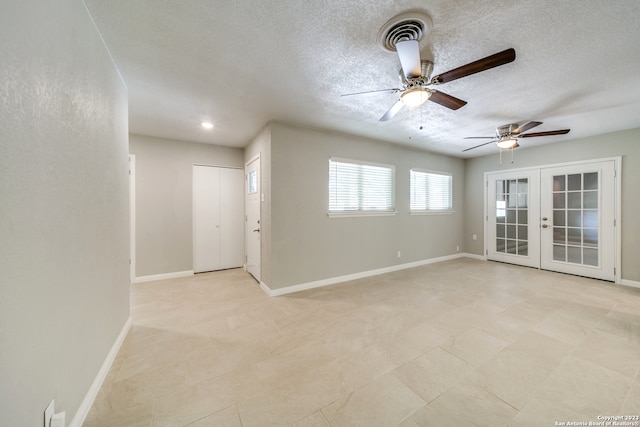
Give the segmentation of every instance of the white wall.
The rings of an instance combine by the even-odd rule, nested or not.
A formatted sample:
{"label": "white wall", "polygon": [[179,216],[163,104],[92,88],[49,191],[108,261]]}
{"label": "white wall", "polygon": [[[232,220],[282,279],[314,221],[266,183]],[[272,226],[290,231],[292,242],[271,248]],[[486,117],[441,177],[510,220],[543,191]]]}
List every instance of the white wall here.
{"label": "white wall", "polygon": [[[509,152],[506,162],[503,156],[503,166],[499,165],[498,153],[466,160],[465,201],[466,199],[464,242],[465,251],[479,255],[483,253],[484,229],[483,215],[484,207],[484,172],[544,165],[581,160],[602,158],[622,155],[622,211],[621,215],[622,239],[622,279],[640,282],[640,265],[637,261],[640,256],[640,221],[637,216],[640,211],[640,193],[637,186],[640,181],[640,129],[634,129],[535,147],[518,149],[514,153],[514,160],[512,164]],[[478,240],[472,241],[472,234],[477,234]]]}
{"label": "white wall", "polygon": [[72,420],[129,316],[129,291],[127,98],[126,89],[83,3],[77,0],[42,1],[23,0],[0,2],[0,168],[0,426],[42,426],[44,408],[55,397],[57,409],[66,411],[68,423]]}
{"label": "white wall", "polygon": [[[271,123],[271,277],[265,282],[272,290],[402,264],[426,260],[456,253],[456,245],[462,248],[464,164],[462,160],[365,138],[276,123]],[[398,214],[394,216],[335,218],[328,218],[328,161],[331,156],[395,165],[396,187],[395,201]],[[409,215],[409,172],[412,167],[452,173],[454,189],[454,213],[447,215]],[[397,251],[401,251],[401,258],[397,258]]]}
{"label": "white wall", "polygon": [[136,168],[136,277],[181,272],[193,270],[193,164],[243,168],[243,150],[235,148],[131,134],[130,139],[130,153],[135,154]]}

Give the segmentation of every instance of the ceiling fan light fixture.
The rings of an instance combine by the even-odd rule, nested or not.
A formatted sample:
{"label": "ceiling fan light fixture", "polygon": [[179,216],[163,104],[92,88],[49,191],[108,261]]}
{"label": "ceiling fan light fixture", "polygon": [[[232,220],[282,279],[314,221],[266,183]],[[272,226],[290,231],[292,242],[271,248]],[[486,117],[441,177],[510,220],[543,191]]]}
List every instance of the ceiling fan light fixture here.
{"label": "ceiling fan light fixture", "polygon": [[510,138],[505,138],[498,141],[497,144],[498,148],[509,149],[514,148],[518,143],[516,138],[508,137]]}
{"label": "ceiling fan light fixture", "polygon": [[415,88],[405,92],[401,95],[401,99],[404,105],[410,107],[414,107],[419,106],[425,103],[430,97],[432,93],[427,89],[419,88]]}

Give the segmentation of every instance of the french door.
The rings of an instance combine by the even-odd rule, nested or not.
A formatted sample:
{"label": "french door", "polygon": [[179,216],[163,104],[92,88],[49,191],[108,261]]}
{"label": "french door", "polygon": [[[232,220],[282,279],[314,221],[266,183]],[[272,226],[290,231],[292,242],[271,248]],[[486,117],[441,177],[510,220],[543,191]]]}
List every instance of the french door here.
{"label": "french door", "polygon": [[488,259],[606,280],[615,281],[616,244],[615,213],[616,200],[615,159],[596,162],[557,166],[487,174],[487,255]]}

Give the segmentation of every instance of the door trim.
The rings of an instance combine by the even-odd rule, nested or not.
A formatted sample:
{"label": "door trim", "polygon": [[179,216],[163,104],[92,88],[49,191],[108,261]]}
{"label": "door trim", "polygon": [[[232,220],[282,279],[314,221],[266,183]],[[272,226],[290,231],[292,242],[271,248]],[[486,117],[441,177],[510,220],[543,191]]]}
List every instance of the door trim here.
{"label": "door trim", "polygon": [[129,259],[130,269],[130,282],[132,283],[136,281],[136,204],[136,171],[135,154],[129,154],[129,215],[130,227],[129,231],[130,243],[130,255]]}
{"label": "door trim", "polygon": [[614,156],[610,157],[589,159],[569,162],[565,162],[518,168],[488,171],[484,172],[484,209],[483,213],[484,223],[484,259],[488,261],[488,235],[489,231],[488,212],[488,179],[491,174],[519,172],[567,166],[571,166],[588,164],[600,162],[613,161],[615,174],[614,181],[615,190],[614,199],[614,219],[615,223],[614,250],[614,266],[615,270],[614,283],[620,284],[622,275],[621,264],[621,252],[622,248],[621,241],[622,232],[621,211],[622,206],[621,197],[622,171],[622,156]]}

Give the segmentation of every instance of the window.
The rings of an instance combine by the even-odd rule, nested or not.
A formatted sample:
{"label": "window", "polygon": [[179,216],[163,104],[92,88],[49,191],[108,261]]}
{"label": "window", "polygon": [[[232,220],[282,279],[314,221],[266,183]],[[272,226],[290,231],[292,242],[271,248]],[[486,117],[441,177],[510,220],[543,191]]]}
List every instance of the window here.
{"label": "window", "polygon": [[373,214],[395,213],[393,189],[394,185],[394,166],[367,163],[351,160],[331,158],[329,162],[329,214],[356,214],[360,213]]}
{"label": "window", "polygon": [[248,194],[253,194],[257,193],[257,170],[253,170],[249,172],[248,177]]}
{"label": "window", "polygon": [[413,169],[410,172],[410,210],[420,212],[452,212],[452,176],[448,174],[430,172]]}

